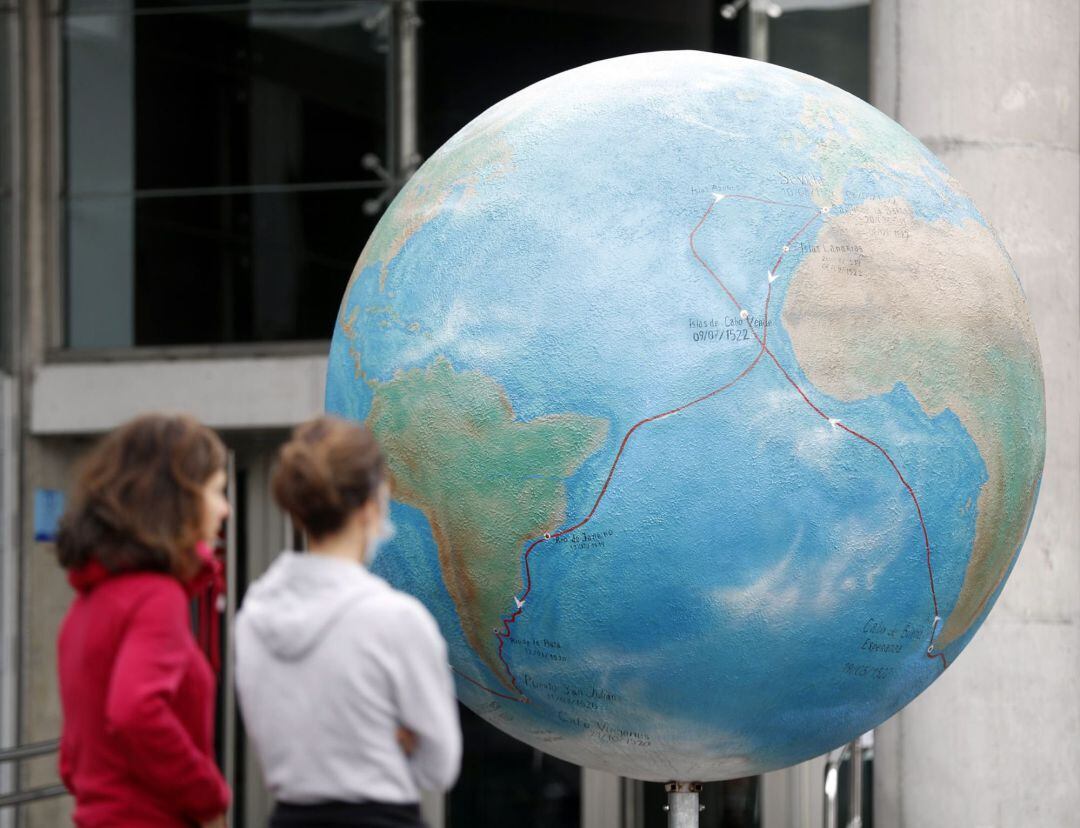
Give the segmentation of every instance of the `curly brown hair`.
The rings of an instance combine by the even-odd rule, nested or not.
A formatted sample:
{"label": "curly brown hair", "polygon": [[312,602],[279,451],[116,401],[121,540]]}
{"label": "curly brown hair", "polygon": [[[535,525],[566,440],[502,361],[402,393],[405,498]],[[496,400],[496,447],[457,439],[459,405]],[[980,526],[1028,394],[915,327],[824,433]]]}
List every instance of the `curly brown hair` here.
{"label": "curly brown hair", "polygon": [[210,429],[187,415],[144,414],[107,434],[83,460],[69,507],[61,520],[57,544],[59,561],[66,569],[78,569],[94,559],[111,572],[150,570],[166,572],[184,580],[194,574],[199,564],[195,549],[200,537],[203,514],[203,489],[212,476],[225,468],[227,452],[220,438]]}
{"label": "curly brown hair", "polygon": [[331,416],[321,416],[296,427],[290,441],[281,448],[271,483],[272,493],[277,503],[314,539],[323,538],[341,529],[352,512],[366,504],[376,494],[386,475],[385,462],[375,439],[367,427]]}

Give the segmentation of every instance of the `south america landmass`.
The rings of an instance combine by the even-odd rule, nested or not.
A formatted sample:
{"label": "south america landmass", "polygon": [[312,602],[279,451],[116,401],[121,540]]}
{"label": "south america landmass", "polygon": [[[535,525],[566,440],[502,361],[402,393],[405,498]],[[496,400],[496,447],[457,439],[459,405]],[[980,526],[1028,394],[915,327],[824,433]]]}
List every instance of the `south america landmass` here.
{"label": "south america landmass", "polygon": [[420,509],[431,526],[445,585],[458,613],[467,642],[505,687],[515,690],[499,657],[498,643],[492,631],[522,590],[521,561],[523,543],[556,529],[566,517],[565,481],[603,444],[608,432],[607,420],[574,413],[551,414],[526,422],[518,419],[504,390],[495,379],[475,371],[456,371],[446,358],[440,357],[427,367],[398,372],[385,382],[369,381],[374,393],[368,423],[386,455],[394,499]]}

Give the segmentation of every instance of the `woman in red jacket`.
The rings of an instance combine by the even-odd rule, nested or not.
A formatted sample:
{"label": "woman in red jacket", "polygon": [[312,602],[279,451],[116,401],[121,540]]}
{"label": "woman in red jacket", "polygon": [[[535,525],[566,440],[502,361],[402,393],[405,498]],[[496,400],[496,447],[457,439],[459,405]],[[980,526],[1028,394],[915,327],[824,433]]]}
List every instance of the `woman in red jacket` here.
{"label": "woman in red jacket", "polygon": [[228,512],[224,446],[212,431],[188,416],[144,415],[106,435],[85,461],[58,539],[59,558],[77,594],[63,622],[58,642],[59,677],[64,720],[60,754],[61,777],[76,799],[74,822],[81,828],[104,826],[171,828],[223,825],[230,792],[213,759],[215,674],[190,630],[190,596],[221,579],[210,546]]}

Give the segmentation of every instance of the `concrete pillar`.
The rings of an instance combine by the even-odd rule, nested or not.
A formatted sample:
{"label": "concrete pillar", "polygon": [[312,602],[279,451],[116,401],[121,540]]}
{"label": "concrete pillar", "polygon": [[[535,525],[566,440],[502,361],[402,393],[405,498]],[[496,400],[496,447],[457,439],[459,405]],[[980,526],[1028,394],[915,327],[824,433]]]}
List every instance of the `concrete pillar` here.
{"label": "concrete pillar", "polygon": [[884,828],[982,828],[992,826],[1056,826],[1076,824],[1080,808],[1080,617],[1080,294],[1078,243],[1080,185],[1078,55],[1080,36],[1080,5],[1070,0],[875,0],[872,13],[872,101],[928,145],[944,162],[993,225],[1011,255],[1027,296],[1040,341],[1047,392],[1047,456],[1042,490],[1028,540],[1008,584],[985,625],[952,668],[923,695],[878,731],[875,776],[875,824]]}

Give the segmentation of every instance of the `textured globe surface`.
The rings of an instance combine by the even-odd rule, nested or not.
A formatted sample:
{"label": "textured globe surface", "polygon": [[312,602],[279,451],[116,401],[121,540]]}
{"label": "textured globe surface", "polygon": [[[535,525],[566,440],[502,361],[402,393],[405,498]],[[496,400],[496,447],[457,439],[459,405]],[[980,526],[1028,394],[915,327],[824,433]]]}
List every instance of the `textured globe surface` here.
{"label": "textured globe surface", "polygon": [[1011,262],[986,222],[941,165],[917,140],[871,106],[814,78],[765,64],[691,51],[631,56],[592,64],[540,82],[485,111],[429,159],[396,198],[363,250],[341,307],[329,364],[327,410],[371,425],[388,457],[397,535],[374,570],[430,607],[448,641],[461,701],[501,729],[558,757],[637,778],[707,780],[745,775],[805,760],[874,727],[911,700],[950,665],[987,614],[1013,565],[1032,516],[1044,457],[1044,387],[1035,336]]}

